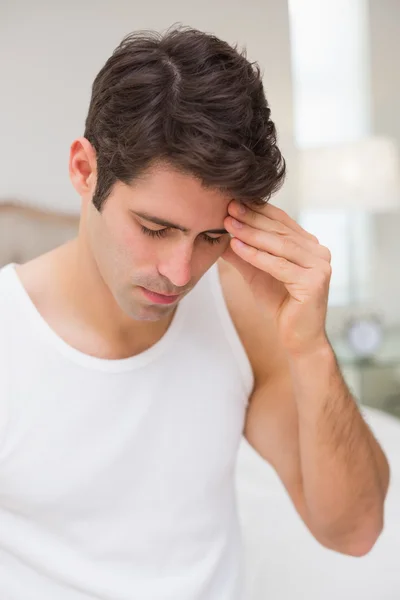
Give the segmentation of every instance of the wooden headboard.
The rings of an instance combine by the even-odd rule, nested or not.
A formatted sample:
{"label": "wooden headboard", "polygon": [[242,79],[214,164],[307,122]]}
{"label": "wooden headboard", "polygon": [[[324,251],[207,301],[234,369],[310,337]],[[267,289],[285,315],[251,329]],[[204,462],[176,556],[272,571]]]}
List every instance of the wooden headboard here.
{"label": "wooden headboard", "polygon": [[11,262],[23,263],[62,244],[66,241],[76,236],[79,223],[79,217],[35,208],[12,202],[0,202],[0,267]]}

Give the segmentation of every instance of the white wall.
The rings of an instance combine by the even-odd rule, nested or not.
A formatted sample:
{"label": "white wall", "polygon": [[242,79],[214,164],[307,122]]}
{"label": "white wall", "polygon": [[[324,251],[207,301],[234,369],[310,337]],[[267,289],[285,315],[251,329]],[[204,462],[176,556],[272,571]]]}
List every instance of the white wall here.
{"label": "white wall", "polygon": [[383,134],[394,136],[400,141],[400,119],[398,114],[400,103],[400,73],[399,66],[400,44],[400,2],[396,0],[369,0],[370,41],[371,47],[371,72],[372,94],[372,120],[375,130]]}
{"label": "white wall", "polygon": [[[286,2],[274,0],[206,0],[197,3],[178,0],[141,2],[133,0],[95,0],[55,2],[51,0],[15,0],[7,6],[0,1],[0,135],[0,199],[12,198],[68,212],[79,212],[79,200],[68,179],[68,157],[71,141],[82,134],[93,78],[124,35],[135,29],[165,29],[174,23],[179,22],[212,32],[232,43],[236,42],[247,47],[249,59],[258,61],[265,72],[265,87],[279,131],[282,148],[287,156],[290,170],[293,154],[293,129],[288,16]],[[282,207],[289,209],[293,196],[290,177],[278,201]]]}
{"label": "white wall", "polygon": [[[374,133],[396,138],[400,149],[400,71],[399,67],[400,45],[400,0],[369,0],[371,64],[371,120]],[[375,305],[380,308],[388,325],[400,325],[400,196],[398,213],[379,215],[375,217],[375,279],[374,283],[375,297]]]}
{"label": "white wall", "polygon": [[[367,0],[368,9],[367,22],[368,70],[368,100],[370,113],[369,117],[371,134],[387,136],[396,139],[400,149],[400,120],[399,116],[400,98],[400,70],[398,66],[398,58],[400,54],[400,0]],[[356,307],[331,308],[328,314],[328,332],[335,336],[342,331],[347,319],[357,313],[367,313],[374,310],[383,318],[388,329],[400,326],[400,194],[399,196],[399,209],[395,212],[379,214],[371,218],[370,229],[372,285],[369,302]]]}

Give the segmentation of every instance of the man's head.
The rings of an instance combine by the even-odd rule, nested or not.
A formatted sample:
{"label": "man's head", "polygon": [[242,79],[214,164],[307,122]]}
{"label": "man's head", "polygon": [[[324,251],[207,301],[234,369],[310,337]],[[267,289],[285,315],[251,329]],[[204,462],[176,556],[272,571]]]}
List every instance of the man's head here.
{"label": "man's head", "polygon": [[[177,304],[162,305],[154,303],[143,292],[143,287],[159,293],[185,295],[224,251],[229,243],[229,235],[221,231],[229,202],[234,199],[250,203],[266,202],[283,181],[285,165],[276,143],[276,132],[265,97],[259,69],[234,48],[215,37],[190,28],[177,28],[163,35],[152,32],[138,32],[127,36],[116,49],[95,78],[83,138],[74,141],[71,148],[70,171],[72,181],[83,201],[81,232],[101,277],[120,307],[134,319],[160,319]],[[178,226],[166,228],[162,221]]]}

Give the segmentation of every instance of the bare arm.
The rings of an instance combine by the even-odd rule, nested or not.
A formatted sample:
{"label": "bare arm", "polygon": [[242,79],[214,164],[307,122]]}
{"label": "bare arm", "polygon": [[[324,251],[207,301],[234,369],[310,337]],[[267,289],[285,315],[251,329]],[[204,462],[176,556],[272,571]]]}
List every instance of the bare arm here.
{"label": "bare arm", "polygon": [[243,278],[232,267],[222,264],[220,270],[225,297],[234,322],[252,365],[255,377],[255,385],[248,409],[244,433],[248,441],[261,456],[273,466],[289,494],[299,514],[315,538],[325,546],[343,553],[357,556],[365,554],[374,544],[383,527],[384,503],[389,481],[389,466],[384,453],[366,423],[344,381],[332,349],[327,341],[318,353],[289,356],[280,343],[276,323],[264,312],[260,310]]}
{"label": "bare arm", "polygon": [[246,436],[257,452],[272,464],[288,490],[298,510],[317,539],[327,546],[344,553],[359,556],[369,552],[382,530],[384,518],[384,502],[389,480],[388,464],[380,447],[373,437],[345,383],[326,335],[326,319],[330,279],[332,272],[330,251],[281,209],[268,203],[262,206],[244,206],[235,201],[228,206],[230,216],[223,222],[233,237],[223,257],[233,268],[225,279],[233,312],[255,374],[255,390],[250,402],[245,430]]}
{"label": "bare arm", "polygon": [[278,352],[277,357],[269,360],[270,372],[255,389],[248,413],[245,434],[249,442],[276,470],[289,493],[300,515],[315,537],[327,547],[349,555],[362,556],[372,548],[383,527],[384,500],[388,489],[389,467],[385,455],[363,418],[344,381],[329,343],[317,353],[310,356],[285,358]]}

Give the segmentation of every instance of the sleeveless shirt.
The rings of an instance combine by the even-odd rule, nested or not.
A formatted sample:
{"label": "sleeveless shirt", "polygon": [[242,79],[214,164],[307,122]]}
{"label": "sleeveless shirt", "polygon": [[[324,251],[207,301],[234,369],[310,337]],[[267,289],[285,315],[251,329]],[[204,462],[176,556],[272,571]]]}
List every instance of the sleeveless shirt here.
{"label": "sleeveless shirt", "polygon": [[5,600],[243,600],[243,552],[235,489],[235,469],[253,377],[250,364],[225,304],[216,264],[212,267],[178,306],[170,326],[159,342],[140,354],[120,360],[108,360],[86,355],[69,345],[53,331],[35,307],[17,275],[14,263],[0,269],[0,599]]}

